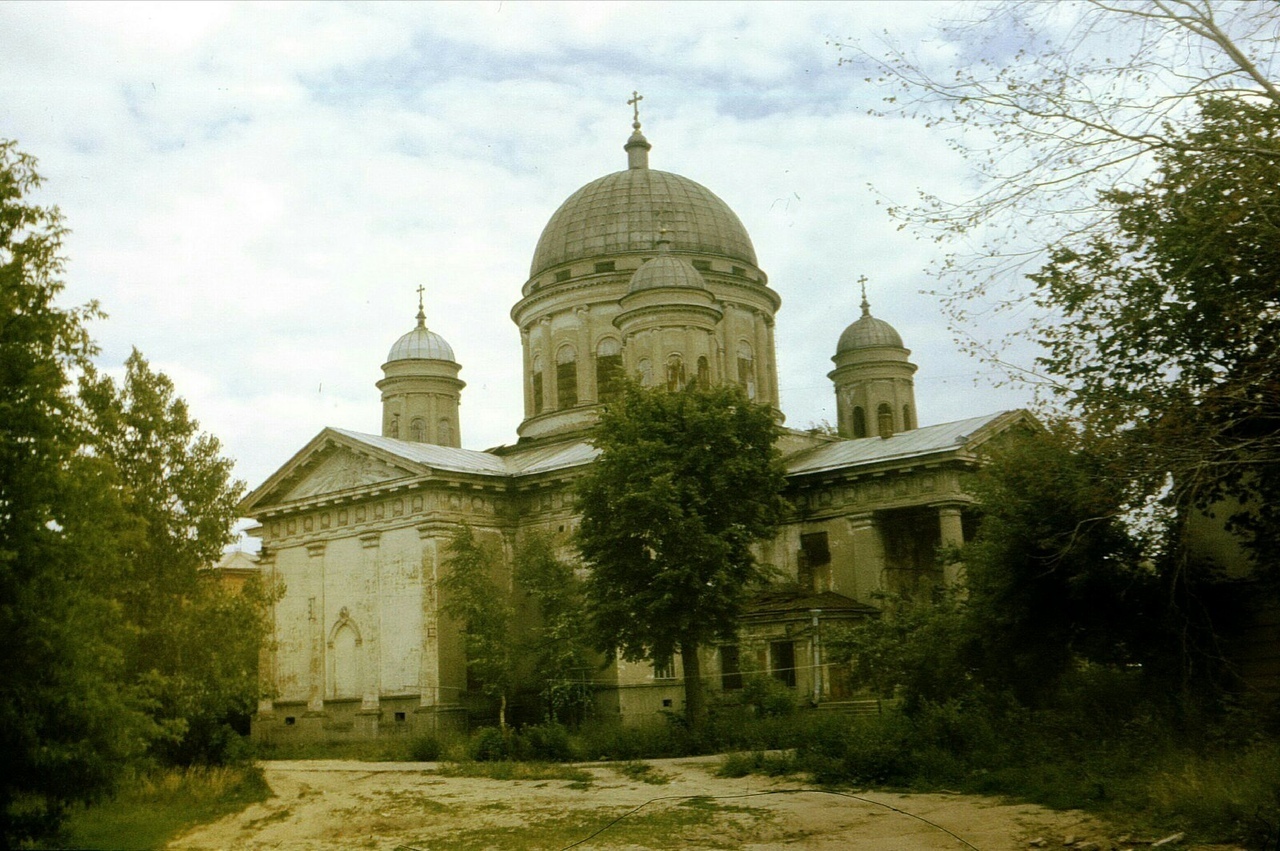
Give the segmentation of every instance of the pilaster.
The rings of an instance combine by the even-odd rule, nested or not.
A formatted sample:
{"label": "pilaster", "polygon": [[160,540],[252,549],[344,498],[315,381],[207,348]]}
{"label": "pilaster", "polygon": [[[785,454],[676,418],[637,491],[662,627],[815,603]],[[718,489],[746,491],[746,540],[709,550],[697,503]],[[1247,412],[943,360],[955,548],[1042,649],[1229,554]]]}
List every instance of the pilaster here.
{"label": "pilaster", "polygon": [[853,553],[853,588],[848,590],[834,589],[861,601],[867,602],[875,592],[884,590],[884,551],[882,538],[871,511],[852,515],[847,518],[850,528]]}

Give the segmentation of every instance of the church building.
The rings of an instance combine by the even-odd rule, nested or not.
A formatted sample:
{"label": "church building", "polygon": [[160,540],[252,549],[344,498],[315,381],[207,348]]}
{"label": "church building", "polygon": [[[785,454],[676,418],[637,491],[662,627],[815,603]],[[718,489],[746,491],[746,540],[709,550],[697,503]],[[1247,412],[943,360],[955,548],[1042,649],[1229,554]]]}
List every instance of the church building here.
{"label": "church building", "polygon": [[[443,614],[437,584],[448,567],[444,548],[464,522],[507,559],[528,534],[547,533],[575,560],[570,537],[577,524],[572,484],[595,456],[588,429],[627,375],[651,386],[740,384],[751,398],[780,412],[773,328],[782,299],[768,282],[743,223],[719,197],[691,179],[649,167],[650,147],[637,118],[625,147],[627,168],[596,179],[569,196],[551,216],[534,250],[529,275],[511,312],[522,342],[524,414],[516,444],[483,451],[464,449],[458,402],[465,387],[452,346],[428,328],[420,300],[417,324],[394,343],[383,366],[381,435],[327,427],[242,501],[241,513],[258,521],[262,574],[282,591],[273,608],[273,634],[262,664],[267,693],[253,722],[258,738],[376,736],[465,724],[469,688],[459,627]],[[814,705],[848,698],[847,687],[826,662],[823,629],[875,614],[876,592],[905,592],[958,577],[940,575],[938,548],[963,543],[971,524],[971,502],[961,479],[979,463],[982,445],[1008,429],[1034,427],[1025,411],[1003,412],[922,428],[914,394],[915,365],[897,330],[872,314],[864,292],[861,313],[835,342],[831,379],[837,402],[839,437],[785,429],[781,441],[793,514],[759,555],[787,579],[749,605],[737,643],[705,651],[713,689],[740,689],[746,671],[772,675]],[[586,674],[596,691],[596,712],[634,723],[684,701],[678,661],[664,669],[620,660]]]}

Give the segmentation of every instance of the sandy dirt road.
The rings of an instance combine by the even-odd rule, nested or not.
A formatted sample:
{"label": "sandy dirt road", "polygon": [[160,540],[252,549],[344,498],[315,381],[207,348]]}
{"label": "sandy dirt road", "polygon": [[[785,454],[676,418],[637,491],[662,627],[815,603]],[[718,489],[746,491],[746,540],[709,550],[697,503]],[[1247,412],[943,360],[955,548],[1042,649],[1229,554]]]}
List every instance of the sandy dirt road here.
{"label": "sandy dirt road", "polygon": [[1109,831],[1084,815],[970,796],[853,791],[854,797],[824,793],[791,779],[715,777],[718,757],[648,761],[649,769],[606,763],[580,766],[575,778],[507,780],[445,776],[437,763],[369,763],[346,761],[265,762],[263,766],[274,796],[237,814],[189,832],[168,846],[175,851],[209,851],[227,849],[278,849],[292,851],[363,848],[408,851],[452,849],[854,849],[861,851],[924,851],[962,849],[1013,851],[1042,836],[1047,847],[1063,848],[1064,838],[1106,849],[1113,847]]}

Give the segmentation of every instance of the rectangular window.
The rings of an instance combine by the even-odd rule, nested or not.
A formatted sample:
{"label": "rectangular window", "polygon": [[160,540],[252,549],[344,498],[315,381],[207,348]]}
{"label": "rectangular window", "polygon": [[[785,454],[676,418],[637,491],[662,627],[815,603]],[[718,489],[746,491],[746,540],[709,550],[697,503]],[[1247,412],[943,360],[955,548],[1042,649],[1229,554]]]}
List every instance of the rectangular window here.
{"label": "rectangular window", "polygon": [[534,413],[543,413],[545,403],[543,383],[543,375],[541,371],[537,371],[532,374]]}
{"label": "rectangular window", "polygon": [[803,534],[800,538],[801,548],[809,565],[815,567],[826,565],[830,563],[831,559],[827,531]]}
{"label": "rectangular window", "polygon": [[555,274],[555,283],[563,282],[569,280],[571,273],[569,269],[557,271]]}
{"label": "rectangular window", "polygon": [[606,273],[615,271],[615,261],[603,261],[594,263],[594,271],[597,273]]}
{"label": "rectangular window", "polygon": [[711,271],[711,262],[706,260],[696,260],[696,259],[691,261],[695,269],[702,272]]}
{"label": "rectangular window", "polygon": [[789,641],[770,643],[770,671],[774,678],[791,688],[796,688],[796,673],[794,643]]}
{"label": "rectangular window", "polygon": [[721,681],[722,689],[727,691],[734,690],[739,690],[743,688],[743,679],[740,664],[740,653],[738,645],[724,645],[719,648],[720,655]]}
{"label": "rectangular window", "polygon": [[654,663],[654,680],[672,680],[676,678],[674,660],[668,660],[664,663]]}

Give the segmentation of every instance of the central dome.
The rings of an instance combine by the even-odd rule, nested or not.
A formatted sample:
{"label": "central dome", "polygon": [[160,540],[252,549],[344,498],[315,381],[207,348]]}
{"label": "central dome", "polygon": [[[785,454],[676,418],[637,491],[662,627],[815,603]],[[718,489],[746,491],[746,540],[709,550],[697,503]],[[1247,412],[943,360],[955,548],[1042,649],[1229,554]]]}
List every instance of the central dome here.
{"label": "central dome", "polygon": [[664,230],[672,251],[719,256],[756,265],[756,254],[744,226],[728,205],[707,188],[678,174],[645,168],[630,168],[592,181],[570,196],[552,216],[539,239],[531,267],[530,278],[566,262],[627,252],[650,253]]}

